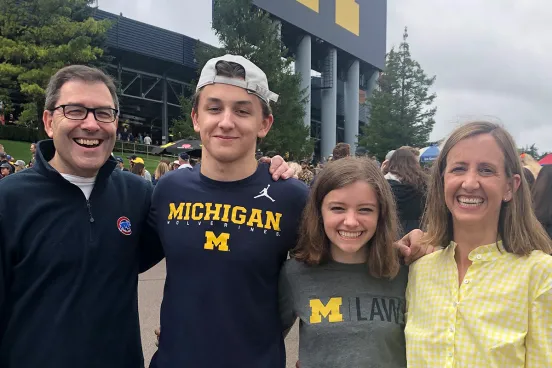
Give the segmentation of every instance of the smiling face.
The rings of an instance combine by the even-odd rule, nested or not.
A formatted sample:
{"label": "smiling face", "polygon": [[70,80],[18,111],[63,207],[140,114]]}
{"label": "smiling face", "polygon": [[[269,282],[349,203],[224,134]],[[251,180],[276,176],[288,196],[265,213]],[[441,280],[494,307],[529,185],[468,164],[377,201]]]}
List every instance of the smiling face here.
{"label": "smiling face", "polygon": [[325,233],[330,241],[332,257],[338,262],[349,263],[361,263],[366,261],[366,245],[374,235],[377,228],[379,213],[378,197],[373,187],[364,181],[357,181],[344,187],[330,191],[324,198],[321,209]]}
{"label": "smiling face", "polygon": [[225,84],[206,85],[201,92],[197,109],[191,113],[195,131],[200,133],[202,144],[206,159],[213,158],[215,162],[224,163],[236,162],[243,159],[254,158],[257,138],[264,138],[272,126],[273,116],[263,117],[261,101],[257,96],[249,93],[243,88]]}
{"label": "smiling face", "polygon": [[519,175],[508,178],[505,169],[505,163],[504,154],[494,138],[489,134],[480,134],[460,141],[448,152],[444,174],[444,193],[446,205],[452,216],[455,232],[464,228],[480,227],[488,231],[497,231],[502,203],[512,200],[514,191],[519,187],[520,179]]}
{"label": "smiling face", "polygon": [[[56,150],[55,155],[50,164],[61,173],[85,177],[91,177],[96,175],[98,171],[108,159],[113,149],[115,141],[118,119],[110,123],[96,121],[93,113],[89,113],[85,119],[77,120],[65,118],[62,107],[52,112],[46,110],[43,115],[43,119],[48,136],[53,139]],[[102,107],[115,108],[113,99],[106,85],[100,82],[86,82],[78,80],[74,80],[65,83],[61,88],[56,106],[63,105],[78,105],[90,108],[98,108]],[[72,112],[67,107],[66,112],[69,117]]]}

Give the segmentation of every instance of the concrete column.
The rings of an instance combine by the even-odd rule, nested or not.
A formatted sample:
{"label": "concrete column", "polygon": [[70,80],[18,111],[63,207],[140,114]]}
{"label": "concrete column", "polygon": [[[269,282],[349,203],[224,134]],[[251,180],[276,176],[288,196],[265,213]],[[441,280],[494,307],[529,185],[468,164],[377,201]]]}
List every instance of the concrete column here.
{"label": "concrete column", "polygon": [[[327,88],[322,89],[321,92],[322,105],[321,112],[322,121],[321,125],[321,154],[323,157],[327,157],[331,154],[336,143],[336,125],[337,103],[337,50],[334,48],[329,48],[325,64],[326,66],[322,74],[323,83]],[[329,83],[329,87],[325,85]]]}
{"label": "concrete column", "polygon": [[311,35],[305,35],[301,41],[298,48],[295,64],[295,72],[301,76],[301,89],[307,91],[305,105],[304,125],[310,127],[311,125],[311,63],[312,59],[311,48]]}
{"label": "concrete column", "polygon": [[349,68],[347,75],[347,80],[345,84],[345,122],[344,126],[345,130],[345,142],[351,145],[351,155],[355,154],[357,142],[357,137],[359,129],[359,88],[360,68],[359,61],[355,60]]}
{"label": "concrete column", "polygon": [[[366,98],[368,99],[371,95],[373,91],[376,87],[377,85],[377,81],[380,75],[380,71],[378,70],[374,70],[367,83],[366,92]],[[366,111],[369,117],[369,115],[371,108],[371,107],[368,103]],[[369,120],[368,123],[369,125]]]}
{"label": "concrete column", "polygon": [[168,118],[168,109],[167,100],[168,96],[167,91],[167,80],[165,75],[164,74],[162,81],[162,121],[161,120],[162,126],[162,144],[164,144],[168,143],[169,139]]}
{"label": "concrete column", "polygon": [[376,87],[378,79],[380,75],[380,71],[378,70],[374,70],[367,84],[366,97],[368,98]]}
{"label": "concrete column", "polygon": [[117,72],[117,76],[118,80],[117,81],[118,93],[122,93],[122,67],[120,62],[118,63]]}

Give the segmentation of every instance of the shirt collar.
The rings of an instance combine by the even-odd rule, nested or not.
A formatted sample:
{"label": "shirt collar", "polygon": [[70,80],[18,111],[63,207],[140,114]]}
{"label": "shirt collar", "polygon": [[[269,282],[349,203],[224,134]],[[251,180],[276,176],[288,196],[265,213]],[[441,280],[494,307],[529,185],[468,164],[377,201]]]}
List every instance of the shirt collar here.
{"label": "shirt collar", "polygon": [[384,177],[385,179],[390,180],[394,180],[400,182],[401,182],[400,178],[397,176],[391,173],[387,173]]}
{"label": "shirt collar", "polygon": [[[501,239],[498,242],[480,246],[470,252],[468,256],[468,259],[473,262],[488,262],[493,261],[508,253],[504,248]],[[447,249],[454,258],[455,250],[458,244],[453,241],[451,241],[450,245]]]}

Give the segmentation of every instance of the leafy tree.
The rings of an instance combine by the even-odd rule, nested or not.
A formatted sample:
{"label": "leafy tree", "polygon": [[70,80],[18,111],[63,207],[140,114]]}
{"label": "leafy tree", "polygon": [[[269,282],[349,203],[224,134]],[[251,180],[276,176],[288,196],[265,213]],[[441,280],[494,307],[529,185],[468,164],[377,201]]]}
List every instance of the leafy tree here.
{"label": "leafy tree", "polygon": [[105,35],[112,23],[108,20],[98,21],[92,18],[94,0],[0,0],[0,98],[11,111],[14,101],[23,102],[19,122],[28,125],[38,126],[42,119],[45,89],[49,79],[58,69],[71,64],[89,64],[100,66],[104,52],[102,47],[105,41]]}
{"label": "leafy tree", "polygon": [[180,98],[181,110],[180,115],[178,119],[174,119],[170,132],[174,141],[182,139],[199,139],[199,135],[195,131],[193,128],[193,125],[190,114],[192,107],[192,103],[190,99],[183,96]]}
{"label": "leafy tree", "polygon": [[[271,90],[279,94],[279,101],[272,105],[275,121],[267,137],[260,141],[258,148],[264,152],[273,151],[293,159],[310,156],[314,146],[310,138],[310,128],[303,125],[305,91],[300,89],[300,76],[294,73],[292,66],[293,59],[288,56],[288,51],[282,44],[279,37],[279,25],[272,21],[268,13],[251,5],[251,0],[214,0],[213,28],[218,37],[222,48],[216,49],[199,45],[196,51],[196,57],[200,70],[210,58],[221,56],[228,53],[244,56],[256,64],[266,73]],[[177,122],[186,121],[182,116]]]}
{"label": "leafy tree", "polygon": [[435,80],[435,76],[428,77],[418,62],[412,59],[408,42],[407,28],[405,27],[403,41],[396,51],[394,48],[387,54],[385,71],[380,77],[377,83],[377,87],[367,102],[370,106],[370,114],[369,123],[362,129],[362,133],[359,138],[359,145],[367,148],[372,155],[376,155],[380,160],[384,158],[387,152],[405,145],[416,147],[421,147],[425,146],[435,123],[434,116],[437,108],[432,106],[437,94],[428,92]]}
{"label": "leafy tree", "polygon": [[521,155],[521,153],[525,153],[531,156],[536,160],[538,161],[542,159],[549,154],[551,153],[547,151],[541,152],[540,153],[538,147],[534,143],[521,148],[518,148],[518,151]]}

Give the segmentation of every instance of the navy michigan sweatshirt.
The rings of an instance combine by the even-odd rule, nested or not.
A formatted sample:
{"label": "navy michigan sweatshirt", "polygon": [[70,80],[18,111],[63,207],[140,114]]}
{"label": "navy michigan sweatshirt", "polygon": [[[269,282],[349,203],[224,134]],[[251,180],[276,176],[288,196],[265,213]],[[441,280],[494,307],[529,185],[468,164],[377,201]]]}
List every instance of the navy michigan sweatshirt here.
{"label": "navy michigan sweatshirt", "polygon": [[164,176],[154,190],[151,215],[160,235],[166,256],[167,274],[161,311],[161,331],[159,349],[152,361],[151,368],[285,368],[285,350],[278,308],[278,277],[289,250],[296,245],[297,229],[309,189],[301,182],[294,179],[273,181],[266,164],[261,164],[253,175],[242,180],[231,182],[214,181],[201,174],[198,166],[193,170],[176,170]]}

